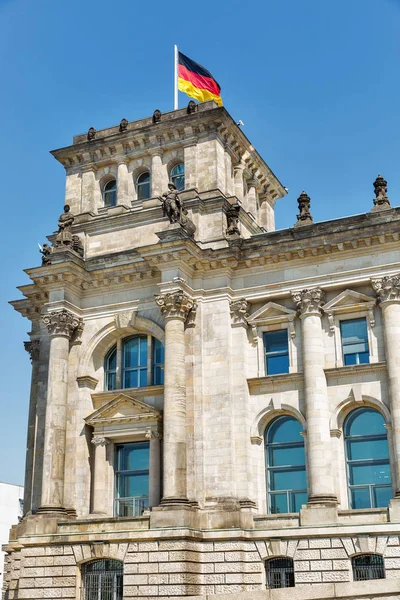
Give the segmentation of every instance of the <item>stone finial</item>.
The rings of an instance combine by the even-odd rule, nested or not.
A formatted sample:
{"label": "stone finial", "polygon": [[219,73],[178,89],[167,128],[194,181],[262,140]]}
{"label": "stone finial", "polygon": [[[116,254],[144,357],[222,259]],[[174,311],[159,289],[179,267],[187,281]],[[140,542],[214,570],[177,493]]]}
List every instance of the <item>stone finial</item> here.
{"label": "stone finial", "polygon": [[197,111],[197,109],[198,105],[192,100],[190,100],[187,107],[187,112],[188,114],[192,114]]}
{"label": "stone finial", "polygon": [[83,320],[66,309],[62,309],[62,310],[51,312],[42,317],[45,325],[46,325],[51,336],[61,336],[71,338],[76,333],[81,334],[83,327]]}
{"label": "stone finial", "polygon": [[179,319],[185,322],[188,317],[190,312],[196,307],[196,302],[180,289],[176,291],[162,294],[155,297],[156,303],[160,308],[161,312],[165,319]]}
{"label": "stone finial", "polygon": [[324,291],[319,288],[312,288],[310,289],[304,289],[300,291],[292,292],[292,297],[298,308],[299,316],[303,316],[311,314],[321,315],[321,309],[323,304],[324,296]]}
{"label": "stone finial", "polygon": [[128,124],[128,120],[124,118],[120,121],[119,130],[120,131],[118,132],[123,133],[127,131]]}
{"label": "stone finial", "polygon": [[240,236],[240,231],[238,225],[239,219],[240,205],[233,205],[228,209],[226,213],[227,223],[226,235],[231,236]]}
{"label": "stone finial", "polygon": [[110,440],[109,439],[102,436],[94,436],[91,441],[91,442],[95,447],[100,446],[106,446],[110,444]]}
{"label": "stone finial", "polygon": [[154,124],[159,123],[161,120],[162,113],[161,112],[159,109],[156,109],[153,114],[152,120]]}
{"label": "stone finial", "polygon": [[24,347],[26,351],[30,354],[30,357],[31,363],[37,362],[39,360],[40,348],[40,340],[34,340],[30,341],[24,342]]}
{"label": "stone finial", "polygon": [[90,141],[94,140],[96,136],[96,129],[94,127],[90,127],[87,134],[87,140]]}
{"label": "stone finial", "polygon": [[372,209],[372,211],[384,210],[390,208],[390,202],[387,196],[387,182],[379,173],[378,175],[373,185],[374,185],[375,197],[373,201],[375,206]]}
{"label": "stone finial", "polygon": [[295,227],[313,224],[313,218],[310,212],[310,203],[311,201],[309,196],[303,190],[298,199],[299,214],[297,216],[297,221]]}
{"label": "stone finial", "polygon": [[394,275],[390,276],[386,276],[379,279],[371,280],[371,284],[377,295],[378,300],[381,304],[382,302],[395,301],[400,301],[400,275]]}
{"label": "stone finial", "polygon": [[246,299],[242,298],[241,299],[230,301],[230,311],[233,324],[247,324],[247,319],[249,316],[249,312],[251,305]]}

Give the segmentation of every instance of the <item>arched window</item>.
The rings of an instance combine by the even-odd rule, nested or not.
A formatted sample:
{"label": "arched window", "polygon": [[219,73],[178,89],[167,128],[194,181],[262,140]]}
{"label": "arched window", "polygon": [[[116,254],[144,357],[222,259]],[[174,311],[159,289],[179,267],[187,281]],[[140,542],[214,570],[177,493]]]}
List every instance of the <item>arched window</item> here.
{"label": "arched window", "polygon": [[123,600],[123,562],[111,559],[100,559],[85,563],[82,567],[82,596],[83,600]]}
{"label": "arched window", "polygon": [[267,429],[265,434],[268,507],[269,512],[273,514],[282,513],[299,512],[302,505],[307,502],[307,494],[304,441],[301,435],[302,427],[298,420],[290,416],[282,416],[273,421]]}
{"label": "arched window", "polygon": [[361,581],[385,578],[384,561],[382,555],[372,554],[365,554],[353,557],[352,560],[353,575],[354,581]]}
{"label": "arched window", "polygon": [[184,190],[185,184],[184,165],[185,164],[181,163],[172,168],[172,169],[170,173],[170,179],[171,181],[175,186],[177,190]]}
{"label": "arched window", "polygon": [[272,589],[292,587],[295,587],[294,572],[294,566],[292,558],[280,557],[282,558],[274,558],[266,561],[266,573],[267,587]]}
{"label": "arched window", "polygon": [[139,175],[136,182],[136,191],[138,200],[142,200],[150,198],[151,194],[150,189],[150,173],[146,172]]}
{"label": "arched window", "polygon": [[117,202],[117,191],[116,180],[112,179],[105,184],[103,190],[103,202],[105,207],[111,207],[116,206]]}
{"label": "arched window", "polygon": [[[114,345],[108,352],[105,357],[104,365],[105,381],[105,390],[114,390],[120,388],[129,388],[144,387],[150,385],[162,385],[164,382],[164,346],[159,340],[147,335],[136,335],[124,339],[121,343],[121,352],[117,352],[117,345]],[[117,377],[120,372],[120,378]]]}
{"label": "arched window", "polygon": [[388,506],[392,493],[387,436],[383,417],[379,412],[371,408],[362,408],[354,411],[347,417],[344,426],[344,434],[346,454],[349,495],[349,503],[351,508],[356,509]]}

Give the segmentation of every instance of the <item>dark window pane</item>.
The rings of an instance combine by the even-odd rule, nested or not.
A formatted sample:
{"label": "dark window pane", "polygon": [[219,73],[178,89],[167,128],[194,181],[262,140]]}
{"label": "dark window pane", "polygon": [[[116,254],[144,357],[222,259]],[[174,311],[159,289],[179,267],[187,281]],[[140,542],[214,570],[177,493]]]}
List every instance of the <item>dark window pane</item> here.
{"label": "dark window pane", "polygon": [[184,188],[185,183],[184,174],[184,167],[183,163],[180,164],[175,166],[171,171],[170,176],[171,182],[175,185],[178,190],[183,190]]}
{"label": "dark window pane", "polygon": [[300,441],[304,444],[303,438],[301,435],[302,427],[299,421],[291,417],[283,417],[274,421],[268,429],[268,443],[293,442]]}
{"label": "dark window pane", "polygon": [[384,420],[381,414],[375,410],[371,409],[362,409],[353,412],[346,421],[345,428],[345,436],[352,436],[358,435],[362,436],[381,434],[386,434],[386,430],[384,426]]}
{"label": "dark window pane", "polygon": [[272,352],[288,352],[288,343],[287,330],[285,329],[283,330],[269,332],[265,334],[265,349],[267,353]]}
{"label": "dark window pane", "polygon": [[389,466],[386,462],[381,464],[367,465],[368,464],[358,465],[350,465],[350,481],[351,485],[370,484],[375,484],[379,483],[388,484],[390,483],[390,473]]}
{"label": "dark window pane", "polygon": [[289,372],[289,355],[283,356],[276,356],[266,357],[267,363],[267,375],[273,375],[287,373]]}
{"label": "dark window pane", "polygon": [[154,367],[153,368],[153,385],[162,385],[164,382],[164,370],[160,367],[156,366]]}
{"label": "dark window pane", "polygon": [[148,474],[138,475],[127,475],[121,474],[119,477],[118,496],[122,498],[148,496],[148,482],[149,478]]}
{"label": "dark window pane", "polygon": [[367,328],[366,320],[365,318],[342,321],[340,324],[342,341],[344,360],[345,365],[361,364],[369,362],[369,354]]}
{"label": "dark window pane", "polygon": [[306,488],[306,477],[305,470],[288,470],[282,471],[271,471],[270,476],[271,480],[271,490],[302,490]]}
{"label": "dark window pane", "polygon": [[140,369],[140,387],[144,387],[147,386],[147,369]]}
{"label": "dark window pane", "polygon": [[348,459],[352,460],[371,459],[388,458],[388,446],[387,439],[373,440],[361,440],[357,439],[353,441],[348,441],[347,445]]}
{"label": "dark window pane", "polygon": [[270,514],[284,514],[291,511],[288,510],[287,497],[287,494],[270,494]]}
{"label": "dark window pane", "polygon": [[132,388],[139,387],[138,384],[138,373],[137,369],[132,371],[126,371],[124,374],[124,388]]}
{"label": "dark window pane", "polygon": [[296,445],[295,447],[271,447],[269,454],[269,466],[285,466],[292,465],[296,466],[305,464],[305,460],[304,447]]}
{"label": "dark window pane", "polygon": [[139,338],[135,337],[128,340],[124,343],[124,367],[135,367],[139,366]]}
{"label": "dark window pane", "polygon": [[375,507],[382,508],[387,507],[392,497],[392,486],[386,487],[380,487],[376,486],[373,491],[374,493],[374,503]]}
{"label": "dark window pane", "polygon": [[308,496],[306,492],[296,492],[291,495],[291,501],[292,505],[290,508],[291,512],[299,512],[301,509],[302,505],[306,504],[308,500]]}
{"label": "dark window pane", "polygon": [[110,391],[116,389],[116,373],[107,373],[106,382],[106,389]]}
{"label": "dark window pane", "polygon": [[353,509],[371,508],[371,503],[369,490],[368,486],[364,488],[354,488],[350,490],[351,506],[352,510]]}

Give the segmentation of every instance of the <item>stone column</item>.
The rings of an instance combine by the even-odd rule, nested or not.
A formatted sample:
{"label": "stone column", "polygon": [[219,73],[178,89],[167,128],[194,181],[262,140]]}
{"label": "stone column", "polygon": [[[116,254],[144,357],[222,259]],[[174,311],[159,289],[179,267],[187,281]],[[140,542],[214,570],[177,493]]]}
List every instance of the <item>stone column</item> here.
{"label": "stone column", "polygon": [[82,172],[81,202],[81,212],[95,212],[95,190],[96,180],[95,173],[96,171],[94,167],[86,167]]}
{"label": "stone column", "polygon": [[95,435],[90,442],[95,446],[94,467],[93,498],[92,513],[102,515],[107,514],[107,504],[108,497],[106,487],[106,449],[110,442],[106,437]]}
{"label": "stone column", "polygon": [[36,432],[36,426],[37,416],[36,412],[37,400],[37,383],[39,366],[40,344],[40,340],[33,340],[24,343],[25,350],[29,352],[32,365],[31,383],[29,409],[27,435],[25,473],[24,488],[24,515],[32,510],[32,493],[34,473],[34,463]]}
{"label": "stone column", "polygon": [[118,164],[117,173],[117,205],[123,205],[128,207],[130,203],[129,202],[129,183],[128,162],[126,159],[122,159]]}
{"label": "stone column", "polygon": [[151,195],[153,198],[157,197],[161,195],[167,190],[168,182],[168,176],[165,165],[164,166],[162,161],[163,151],[160,149],[155,149],[151,151]]}
{"label": "stone column", "polygon": [[160,441],[161,436],[159,432],[149,429],[146,433],[146,438],[150,440],[149,477],[149,508],[152,508],[160,504],[161,496],[161,464]]}
{"label": "stone column", "polygon": [[244,167],[241,163],[234,166],[234,184],[235,194],[237,198],[241,201],[243,201],[244,195],[244,190],[243,175]]}
{"label": "stone column", "polygon": [[307,289],[292,294],[294,300],[297,304],[302,325],[302,341],[305,403],[306,407],[306,426],[307,469],[309,489],[309,504],[337,505],[337,499],[334,488],[331,463],[330,414],[326,379],[324,369],[324,350],[321,321],[321,309],[323,297],[323,291],[319,288]]}
{"label": "stone column", "polygon": [[156,301],[164,317],[165,325],[165,349],[163,439],[163,495],[162,504],[178,504],[187,502],[186,412],[186,389],[184,324],[189,314],[193,309],[196,303],[184,292],[179,290],[157,296]]}
{"label": "stone column", "polygon": [[69,349],[70,340],[75,332],[82,329],[82,321],[76,315],[65,309],[45,314],[43,320],[47,327],[51,336],[50,345],[46,412],[42,490],[42,498],[39,512],[65,512],[63,503],[64,497],[64,472],[67,405],[68,387],[68,371]]}
{"label": "stone column", "polygon": [[257,197],[256,186],[257,182],[253,179],[249,179],[247,182],[247,189],[248,187],[247,196],[247,206],[246,210],[251,213],[255,217],[257,217]]}
{"label": "stone column", "polygon": [[400,273],[399,275],[387,276],[381,279],[373,280],[372,285],[377,294],[379,303],[382,311],[388,381],[388,388],[390,407],[392,422],[392,434],[394,454],[395,486],[396,488],[395,497],[400,500]]}

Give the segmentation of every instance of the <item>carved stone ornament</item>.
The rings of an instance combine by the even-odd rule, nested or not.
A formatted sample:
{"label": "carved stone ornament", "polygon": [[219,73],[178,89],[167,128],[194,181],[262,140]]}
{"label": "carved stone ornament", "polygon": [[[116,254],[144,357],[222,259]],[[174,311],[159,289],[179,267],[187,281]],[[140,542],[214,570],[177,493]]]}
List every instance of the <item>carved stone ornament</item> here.
{"label": "carved stone ornament", "polygon": [[193,237],[196,228],[193,222],[187,217],[188,211],[185,209],[184,204],[179,195],[179,192],[174,184],[170,182],[168,185],[168,191],[163,194],[159,199],[161,202],[164,216],[168,217],[170,224],[179,224],[186,232],[189,236]]}
{"label": "carved stone ornament", "polygon": [[197,111],[197,109],[198,105],[192,100],[190,100],[187,107],[187,112],[188,114],[192,114]]}
{"label": "carved stone ornament", "polygon": [[39,250],[42,255],[42,266],[51,265],[51,259],[52,249],[50,245],[46,243],[45,243],[42,248],[39,244]]}
{"label": "carved stone ornament", "polygon": [[371,281],[372,286],[376,293],[380,303],[390,301],[400,301],[400,275],[393,275],[391,276],[386,276],[380,279],[372,280]]}
{"label": "carved stone ornament", "polygon": [[320,288],[313,288],[311,289],[305,289],[300,291],[292,292],[292,297],[297,306],[299,315],[303,316],[311,314],[321,315],[321,309],[323,304],[324,294],[323,290]]}
{"label": "carved stone ornament", "polygon": [[249,316],[249,312],[251,305],[248,301],[243,298],[236,300],[230,302],[230,311],[233,323],[234,324],[247,324],[247,319]]}
{"label": "carved stone ornament", "polygon": [[100,446],[106,446],[110,444],[110,440],[107,438],[100,436],[94,436],[91,441],[91,442],[95,447]]}
{"label": "carved stone ornament", "polygon": [[298,199],[299,214],[297,216],[297,222],[295,225],[295,227],[312,224],[313,222],[313,218],[310,212],[310,203],[311,201],[309,196],[303,190]]}
{"label": "carved stone ornament", "polygon": [[156,109],[153,114],[153,115],[152,119],[154,124],[159,123],[161,120],[162,113],[161,112],[159,109]]}
{"label": "carved stone ornament", "polygon": [[160,308],[162,314],[166,319],[175,318],[186,321],[190,313],[196,306],[196,302],[180,289],[178,291],[162,294],[155,297],[156,303]]}
{"label": "carved stone ornament", "polygon": [[374,203],[374,208],[371,210],[379,210],[383,209],[390,208],[390,202],[387,196],[387,181],[379,174],[375,181],[373,185],[374,185],[375,197],[373,201]]}
{"label": "carved stone ornament", "polygon": [[153,429],[150,428],[146,430],[145,434],[145,438],[150,440],[153,439],[161,439],[162,436],[161,435],[160,431]]}
{"label": "carved stone ornament", "polygon": [[90,127],[87,134],[87,140],[90,141],[94,140],[96,136],[96,129],[94,127]]}
{"label": "carved stone ornament", "polygon": [[30,341],[24,342],[24,347],[26,351],[30,354],[30,357],[31,363],[37,362],[39,360],[40,348],[40,340],[34,340]]}
{"label": "carved stone ornament", "polygon": [[43,316],[43,322],[47,327],[51,336],[64,336],[71,339],[75,332],[81,333],[83,329],[83,324],[82,319],[65,309],[52,312]]}
{"label": "carved stone ornament", "polygon": [[128,124],[128,120],[124,118],[120,121],[119,130],[120,131],[118,132],[123,133],[127,131]]}
{"label": "carved stone ornament", "polygon": [[240,235],[240,231],[238,226],[239,220],[240,207],[238,205],[234,205],[229,208],[226,213],[227,220],[227,224],[226,235],[230,236],[233,235]]}
{"label": "carved stone ornament", "polygon": [[79,256],[83,258],[84,254],[84,250],[83,245],[78,235],[72,235],[72,248]]}
{"label": "carved stone ornament", "polygon": [[59,217],[58,222],[58,229],[56,238],[54,246],[58,247],[63,246],[73,247],[72,225],[74,221],[74,217],[70,211],[70,206],[66,204],[64,207],[64,213]]}

